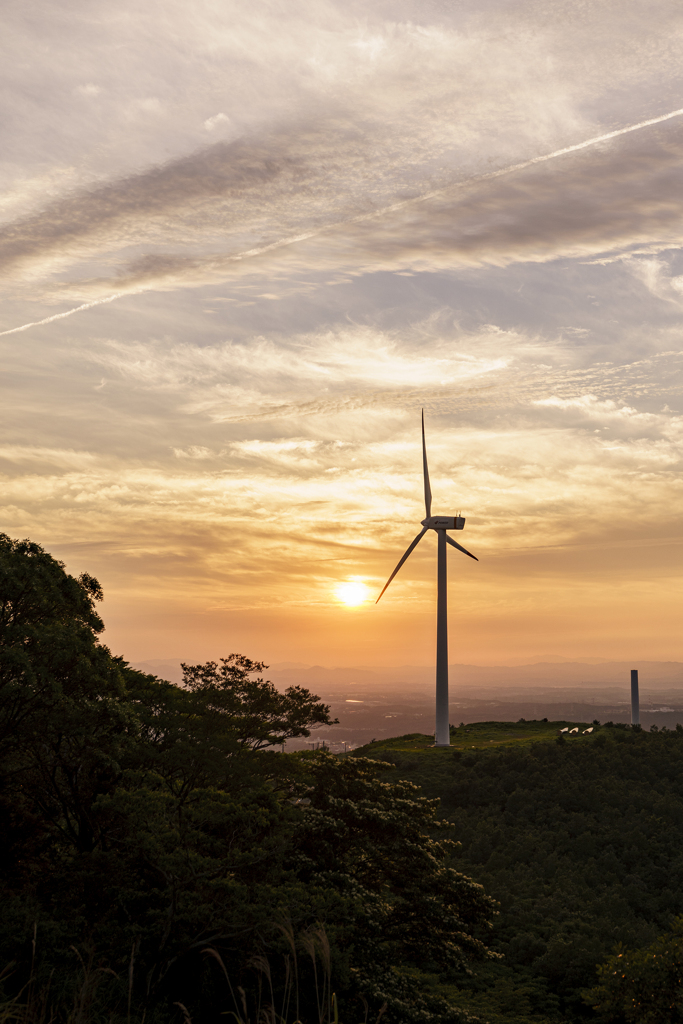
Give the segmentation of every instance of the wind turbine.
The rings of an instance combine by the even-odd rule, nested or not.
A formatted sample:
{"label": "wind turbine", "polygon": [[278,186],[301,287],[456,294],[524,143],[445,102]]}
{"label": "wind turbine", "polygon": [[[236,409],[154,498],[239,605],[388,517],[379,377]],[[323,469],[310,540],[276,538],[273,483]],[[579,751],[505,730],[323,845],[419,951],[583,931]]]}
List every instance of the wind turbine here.
{"label": "wind turbine", "polygon": [[447,530],[464,530],[465,520],[462,516],[432,516],[431,511],[432,500],[427,459],[424,424],[424,414],[422,410],[422,439],[424,490],[426,518],[421,521],[422,529],[409,546],[395,568],[377,599],[377,604],[390,584],[419,542],[430,529],[436,531],[438,539],[437,568],[437,641],[436,664],[436,714],[435,747],[450,746],[448,679],[448,633],[447,610],[447,543],[478,562],[478,559],[448,535]]}

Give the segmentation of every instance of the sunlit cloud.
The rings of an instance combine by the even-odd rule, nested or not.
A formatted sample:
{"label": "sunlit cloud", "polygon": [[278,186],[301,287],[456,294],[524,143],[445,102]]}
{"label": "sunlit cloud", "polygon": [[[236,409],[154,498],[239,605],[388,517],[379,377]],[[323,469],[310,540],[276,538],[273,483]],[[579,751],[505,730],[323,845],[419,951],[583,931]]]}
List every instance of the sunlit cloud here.
{"label": "sunlit cloud", "polygon": [[[261,85],[237,118],[237,138],[200,148],[163,164],[63,196],[6,227],[0,243],[2,274],[32,281],[69,273],[51,288],[52,299],[89,298],[205,284],[267,271],[274,258],[301,268],[320,265],[320,245],[299,245],[324,234],[325,264],[346,269],[401,261],[406,265],[474,265],[592,253],[649,240],[671,245],[681,237],[681,211],[676,178],[678,130],[673,127],[663,145],[655,131],[664,118],[680,117],[677,108],[604,130],[580,113],[584,89],[612,87],[625,74],[616,52],[611,59],[603,50],[599,15],[592,26],[591,41],[601,59],[585,82],[571,76],[572,61],[585,65],[587,39],[559,19],[557,29],[529,32],[524,20],[508,25],[515,45],[503,34],[489,35],[474,18],[465,28],[442,19],[433,25],[368,17],[363,26],[350,9],[346,18],[332,5],[322,5],[315,18],[288,17],[285,32],[264,34],[259,24],[225,15],[229,31],[204,37],[201,16],[191,32],[200,53],[253,63],[259,53]],[[660,64],[649,71],[652,78],[667,65],[668,38],[680,27],[680,11],[664,3],[655,36],[648,30],[648,56],[661,49]],[[129,130],[133,109],[157,117],[169,106],[169,99],[155,95],[121,97],[125,118],[111,130]],[[114,275],[84,277],[77,266],[102,259],[104,268],[114,259],[122,268]],[[276,121],[263,119],[265,98],[289,98]],[[201,121],[204,132],[232,122],[232,113],[215,111]],[[74,87],[79,95],[98,98],[104,87],[94,82]],[[539,161],[560,160],[549,173]],[[596,201],[596,193],[608,183],[608,191]],[[636,68],[643,88],[644,65]]]}
{"label": "sunlit cloud", "polygon": [[310,1],[297,6],[167,3],[161,20],[155,8],[91,6],[65,23],[43,0],[7,23],[7,144],[0,159],[0,250],[5,424],[0,456],[3,530],[43,542],[75,571],[95,571],[104,582],[113,646],[163,658],[166,644],[195,644],[193,659],[243,648],[255,656],[352,663],[417,663],[431,657],[435,544],[424,540],[377,609],[373,600],[423,518],[420,412],[424,409],[435,510],[466,515],[466,543],[480,563],[449,553],[454,615],[473,661],[491,646],[535,654],[573,624],[572,643],[622,644],[634,578],[644,599],[628,634],[657,637],[683,570],[680,547],[683,468],[683,235],[681,75],[675,42],[683,32],[683,12],[673,0],[588,5],[579,19],[570,4],[362,4]]}

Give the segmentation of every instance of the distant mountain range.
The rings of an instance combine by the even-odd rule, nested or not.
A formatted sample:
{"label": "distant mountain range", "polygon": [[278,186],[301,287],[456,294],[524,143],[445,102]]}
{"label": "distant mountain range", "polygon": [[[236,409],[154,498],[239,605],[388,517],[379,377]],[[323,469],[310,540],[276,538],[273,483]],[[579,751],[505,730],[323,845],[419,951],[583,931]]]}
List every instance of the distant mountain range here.
{"label": "distant mountain range", "polygon": [[[480,696],[483,687],[497,691],[515,689],[518,695],[529,687],[600,689],[626,688],[630,687],[630,669],[639,668],[641,690],[683,689],[683,662],[622,662],[588,659],[570,661],[558,658],[521,665],[487,666],[454,664],[449,667],[454,694],[475,688]],[[278,687],[295,684],[326,689],[366,688],[375,693],[390,687],[392,692],[415,692],[432,687],[434,680],[434,666],[402,666],[382,668],[361,666],[353,667],[329,667],[299,663],[285,662],[272,664],[265,673]],[[157,659],[133,663],[135,667],[179,683],[182,677],[179,660],[173,659]]]}
{"label": "distant mountain range", "polygon": [[[595,662],[559,661],[524,665],[496,666],[450,665],[450,721],[454,724],[486,721],[551,720],[630,722],[630,668],[640,669],[641,721],[646,730],[653,724],[674,728],[679,721],[683,724],[683,662]],[[434,733],[434,667],[424,666],[333,668],[284,663],[271,665],[265,674],[280,690],[297,683],[311,690],[327,703],[340,724],[317,731],[310,740],[290,743],[290,749],[325,740],[334,750],[357,746],[372,740],[414,732]],[[136,663],[135,667],[178,683],[183,678],[178,660],[162,659]]]}

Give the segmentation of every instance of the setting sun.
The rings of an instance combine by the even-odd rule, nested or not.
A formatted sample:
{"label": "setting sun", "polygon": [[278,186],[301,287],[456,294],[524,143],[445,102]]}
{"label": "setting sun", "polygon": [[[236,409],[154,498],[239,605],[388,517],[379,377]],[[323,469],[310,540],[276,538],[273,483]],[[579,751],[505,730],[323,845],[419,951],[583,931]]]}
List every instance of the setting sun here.
{"label": "setting sun", "polygon": [[337,586],[335,592],[338,600],[348,606],[357,606],[367,600],[368,594],[368,587],[363,583],[356,580],[351,580]]}

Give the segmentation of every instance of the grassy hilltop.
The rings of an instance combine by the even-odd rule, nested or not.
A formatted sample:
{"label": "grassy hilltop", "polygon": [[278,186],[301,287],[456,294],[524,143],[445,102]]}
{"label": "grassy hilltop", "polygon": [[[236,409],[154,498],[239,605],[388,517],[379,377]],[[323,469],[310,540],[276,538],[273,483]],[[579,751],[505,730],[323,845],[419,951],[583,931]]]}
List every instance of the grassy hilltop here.
{"label": "grassy hilltop", "polygon": [[451,985],[434,975],[432,984],[459,1005],[497,1024],[595,1019],[581,992],[596,983],[596,964],[605,960],[619,942],[631,947],[645,947],[670,927],[675,916],[683,913],[683,729],[648,733],[619,726],[597,726],[591,735],[560,736],[562,727],[586,729],[591,723],[548,722],[484,723],[462,726],[452,732],[452,748],[434,748],[432,737],[414,734],[370,744],[354,754],[392,763],[399,777],[420,785],[425,796],[440,798],[440,816],[452,822],[459,847],[452,865],[481,884],[501,905],[494,927],[493,948],[505,955],[503,960],[481,966],[466,984]]}

